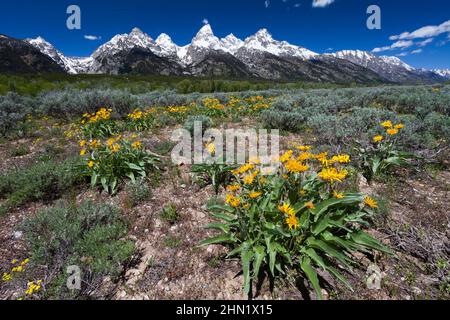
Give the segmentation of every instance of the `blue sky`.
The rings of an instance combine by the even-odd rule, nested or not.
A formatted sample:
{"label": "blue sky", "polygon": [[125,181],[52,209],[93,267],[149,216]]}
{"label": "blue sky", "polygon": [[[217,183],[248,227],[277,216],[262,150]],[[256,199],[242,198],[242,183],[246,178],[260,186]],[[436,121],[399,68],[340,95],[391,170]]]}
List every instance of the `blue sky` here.
{"label": "blue sky", "polygon": [[[378,54],[397,55],[414,67],[437,68],[450,68],[450,21],[447,25],[443,24],[450,19],[450,1],[444,0],[413,1],[407,0],[223,0],[98,0],[94,1],[80,0],[17,0],[13,1],[2,1],[0,13],[0,33],[19,38],[42,36],[67,55],[78,56],[87,56],[100,45],[119,33],[128,33],[134,27],[138,27],[155,38],[162,32],[168,33],[178,45],[186,45],[202,25],[204,19],[208,20],[217,36],[222,37],[232,33],[241,38],[251,35],[261,28],[267,28],[273,35],[275,39],[288,41],[320,53],[348,49],[358,49],[370,51],[377,48]],[[72,4],[79,5],[82,13],[81,30],[71,31],[66,28],[66,8]],[[382,14],[382,30],[368,30],[366,26],[367,14],[367,7],[373,4],[380,6]],[[97,40],[86,40],[86,34],[102,38]],[[313,7],[313,1],[321,2],[323,7]],[[420,29],[426,26],[431,28]]]}

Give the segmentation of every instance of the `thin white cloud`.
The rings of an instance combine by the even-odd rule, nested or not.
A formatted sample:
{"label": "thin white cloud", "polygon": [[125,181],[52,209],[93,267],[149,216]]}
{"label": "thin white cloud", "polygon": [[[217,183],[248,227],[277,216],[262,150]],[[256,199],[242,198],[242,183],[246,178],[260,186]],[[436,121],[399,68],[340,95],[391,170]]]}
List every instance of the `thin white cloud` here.
{"label": "thin white cloud", "polygon": [[373,49],[372,52],[377,53],[385,51],[395,50],[398,49],[403,50],[408,48],[414,45],[414,42],[410,40],[407,41],[401,40],[399,41],[398,41],[389,46],[386,46]]}
{"label": "thin white cloud", "polygon": [[101,38],[101,36],[88,35],[84,35],[84,37],[86,40],[95,41],[100,40]]}
{"label": "thin white cloud", "polygon": [[266,0],[265,2],[265,6],[267,9],[270,5],[270,0]]}
{"label": "thin white cloud", "polygon": [[328,6],[334,2],[336,0],[313,0],[312,6],[315,8],[323,8]]}
{"label": "thin white cloud", "polygon": [[419,54],[423,52],[423,49],[418,49],[411,51],[411,54]]}
{"label": "thin white cloud", "polygon": [[430,38],[438,36],[444,33],[450,33],[450,20],[449,20],[439,25],[431,26],[425,26],[416,30],[412,32],[404,32],[398,35],[392,35],[389,39],[393,41],[398,40],[407,40],[423,38]]}
{"label": "thin white cloud", "polygon": [[408,55],[408,53],[406,52],[402,52],[402,53],[395,55],[398,57],[404,57]]}
{"label": "thin white cloud", "polygon": [[295,9],[296,8],[298,8],[302,5],[299,3],[298,3],[294,4]]}
{"label": "thin white cloud", "polygon": [[417,43],[418,46],[420,47],[424,47],[433,42],[435,40],[432,38],[428,38],[430,39],[427,39],[423,41]]}

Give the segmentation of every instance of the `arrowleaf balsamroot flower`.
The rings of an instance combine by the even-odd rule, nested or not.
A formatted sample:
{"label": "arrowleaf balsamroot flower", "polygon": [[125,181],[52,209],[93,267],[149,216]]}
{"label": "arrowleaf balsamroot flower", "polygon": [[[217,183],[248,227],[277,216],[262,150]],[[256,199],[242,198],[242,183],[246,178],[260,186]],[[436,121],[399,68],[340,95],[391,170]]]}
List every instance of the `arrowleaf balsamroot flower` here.
{"label": "arrowleaf balsamroot flower", "polygon": [[290,204],[286,203],[278,207],[278,210],[287,215],[295,215],[295,211],[293,207]]}
{"label": "arrowleaf balsamroot flower", "polygon": [[342,193],[339,193],[335,191],[333,191],[333,197],[337,199],[344,199],[345,197],[346,196]]}
{"label": "arrowleaf balsamroot flower", "polygon": [[385,128],[392,128],[393,126],[393,125],[392,121],[388,121],[390,120],[386,121],[385,121],[381,123],[381,126]]}
{"label": "arrowleaf balsamroot flower", "polygon": [[373,209],[377,209],[378,208],[378,204],[376,200],[368,196],[364,199],[364,204],[368,206]]}
{"label": "arrowleaf balsamroot flower", "polygon": [[234,184],[236,185],[230,185],[226,187],[227,191],[231,192],[235,192],[239,190],[242,187],[238,184]]}
{"label": "arrowleaf balsamroot flower", "polygon": [[298,229],[299,225],[299,221],[297,217],[294,215],[288,215],[288,216],[285,221],[288,226],[290,230],[294,230]]}
{"label": "arrowleaf balsamroot flower", "polygon": [[399,130],[397,129],[388,129],[387,132],[387,134],[392,136],[398,134],[399,132]]}
{"label": "arrowleaf balsamroot flower", "polygon": [[262,194],[262,192],[252,192],[249,194],[249,198],[254,199],[259,198]]}
{"label": "arrowleaf balsamroot flower", "polygon": [[226,199],[226,203],[230,205],[230,206],[234,208],[239,207],[240,203],[241,205],[241,200],[233,195],[229,194],[227,194]]}
{"label": "arrowleaf balsamroot flower", "polygon": [[320,178],[328,182],[332,183],[337,181],[338,182],[342,182],[348,175],[348,171],[346,170],[339,170],[335,168],[324,168],[318,175]]}
{"label": "arrowleaf balsamroot flower", "polygon": [[299,173],[306,172],[309,168],[310,167],[296,160],[292,159],[286,162],[285,167],[289,173]]}
{"label": "arrowleaf balsamroot flower", "polygon": [[384,137],[380,135],[378,135],[374,137],[373,140],[374,143],[378,143],[382,141],[383,141]]}
{"label": "arrowleaf balsamroot flower", "polygon": [[305,204],[306,208],[310,209],[314,209],[315,207],[314,203],[311,201],[309,202],[308,202]]}

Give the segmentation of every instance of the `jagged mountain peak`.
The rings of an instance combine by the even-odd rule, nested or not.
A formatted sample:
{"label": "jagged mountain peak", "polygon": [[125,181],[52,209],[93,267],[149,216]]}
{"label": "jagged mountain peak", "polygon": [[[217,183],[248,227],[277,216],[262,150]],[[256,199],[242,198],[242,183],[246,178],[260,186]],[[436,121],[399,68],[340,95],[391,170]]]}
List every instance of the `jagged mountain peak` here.
{"label": "jagged mountain peak", "polygon": [[221,41],[225,49],[229,52],[233,54],[234,54],[244,45],[244,41],[243,41],[235,36],[234,34],[231,34],[221,39]]}
{"label": "jagged mountain peak", "polygon": [[159,47],[160,48],[160,52],[162,56],[176,56],[178,52],[179,48],[173,41],[171,37],[168,35],[164,33],[163,33],[158,36],[158,37],[155,42]]}
{"label": "jagged mountain peak", "polygon": [[211,27],[209,24],[205,24],[200,30],[197,34],[192,41],[191,45],[194,47],[201,48],[206,48],[216,50],[222,50],[224,49],[222,43],[219,38],[215,36]]}
{"label": "jagged mountain peak", "polygon": [[450,69],[435,69],[431,71],[435,72],[434,73],[438,75],[447,79],[450,79]]}
{"label": "jagged mountain peak", "polygon": [[[303,47],[294,45],[286,41],[275,40],[269,31],[265,27],[243,41],[231,33],[220,40],[214,33],[210,24],[204,24],[197,33],[190,44],[180,48],[169,35],[162,33],[154,40],[139,28],[133,28],[130,33],[118,34],[101,46],[88,58],[72,58],[64,56],[42,37],[25,40],[30,44],[55,61],[69,73],[112,72],[120,73],[141,66],[138,62],[142,60],[149,66],[156,67],[159,63],[164,65],[164,72],[177,69],[176,73],[193,74],[201,74],[202,70],[214,71],[216,67],[221,70],[240,70],[239,74],[246,74],[251,70],[250,74],[257,75],[263,74],[265,78],[277,78],[276,73],[282,69],[295,77],[295,65],[301,65],[313,68],[318,68],[325,72],[318,77],[323,80],[327,78],[329,70],[351,71],[349,74],[361,72],[365,68],[381,76],[380,79],[401,83],[428,81],[445,81],[444,77],[449,77],[450,70],[440,70],[428,71],[415,69],[396,57],[378,56],[370,52],[359,50],[344,50],[329,54],[320,55]],[[259,67],[257,61],[263,61],[273,63],[275,68],[266,67],[263,73],[257,72]],[[352,64],[364,67],[359,69],[352,67]],[[373,74],[359,79],[370,78]],[[202,66],[206,64],[210,64],[206,69]],[[349,79],[342,76],[340,79]],[[174,68],[169,68],[170,63]],[[279,76],[286,73],[280,72]]]}
{"label": "jagged mountain peak", "polygon": [[268,30],[264,28],[260,30],[254,35],[247,38],[243,46],[247,50],[253,51],[266,52],[272,54],[276,56],[285,57],[292,57],[299,58],[307,60],[313,58],[318,55],[314,52],[302,47],[290,44],[285,41],[280,41],[274,40],[272,36]]}
{"label": "jagged mountain peak", "polygon": [[259,30],[255,35],[255,36],[265,38],[272,39],[272,35],[271,34],[268,30],[269,29],[263,28]]}
{"label": "jagged mountain peak", "polygon": [[124,50],[129,50],[133,48],[138,47],[150,50],[159,51],[159,47],[157,45],[149,35],[145,33],[139,28],[133,28],[129,34],[120,34],[115,36],[109,41],[101,46],[93,53],[92,58],[98,58],[105,55],[113,55]]}
{"label": "jagged mountain peak", "polygon": [[165,33],[162,33],[157,37],[156,42],[157,43],[165,43],[169,42],[173,43],[172,39],[169,35]]}
{"label": "jagged mountain peak", "polygon": [[206,24],[198,31],[197,36],[214,36],[214,33],[210,24]]}
{"label": "jagged mountain peak", "polygon": [[140,28],[136,27],[134,27],[131,32],[130,35],[145,35],[145,34]]}

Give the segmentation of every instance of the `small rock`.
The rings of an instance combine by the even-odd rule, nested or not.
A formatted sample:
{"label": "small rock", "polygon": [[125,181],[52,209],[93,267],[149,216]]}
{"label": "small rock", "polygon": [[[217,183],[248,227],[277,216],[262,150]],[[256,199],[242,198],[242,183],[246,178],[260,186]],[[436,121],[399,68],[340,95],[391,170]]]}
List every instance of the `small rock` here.
{"label": "small rock", "polygon": [[19,231],[17,231],[13,233],[13,235],[14,239],[15,239],[17,240],[22,238],[23,234],[23,232]]}
{"label": "small rock", "polygon": [[420,288],[416,287],[412,287],[412,290],[416,296],[420,295],[422,294],[422,290]]}

